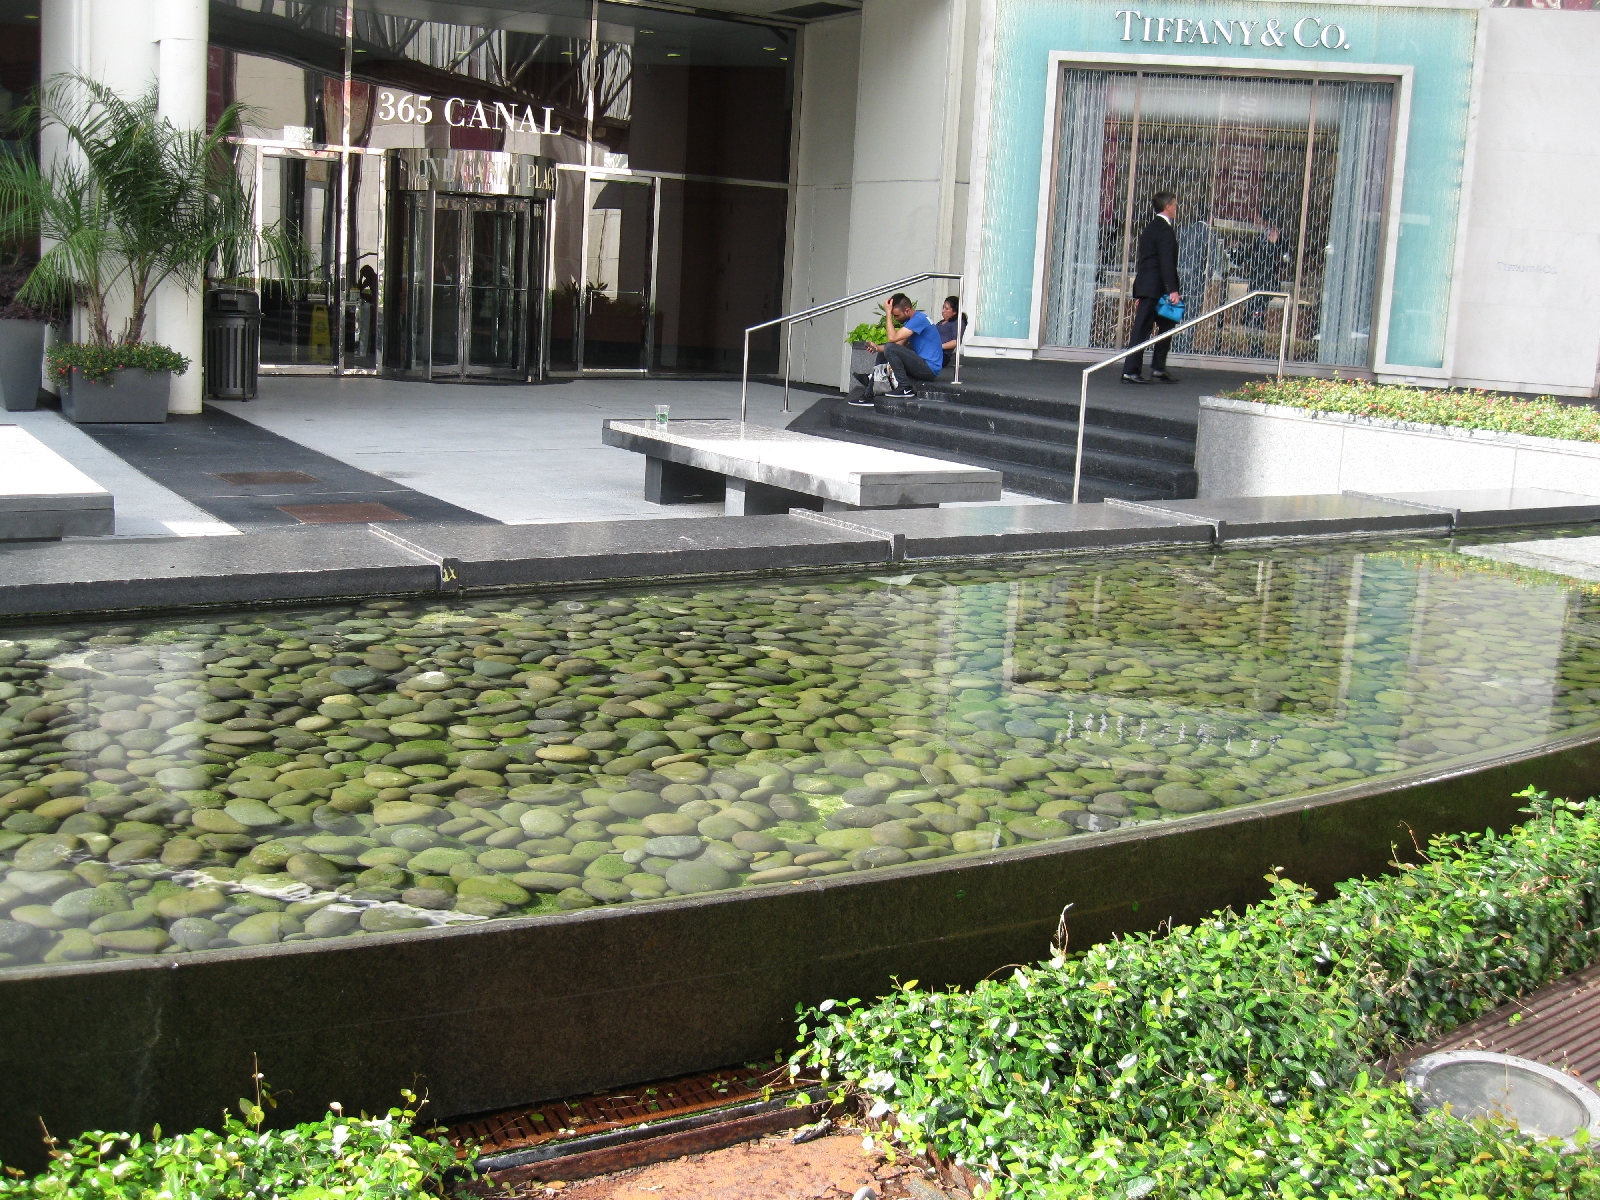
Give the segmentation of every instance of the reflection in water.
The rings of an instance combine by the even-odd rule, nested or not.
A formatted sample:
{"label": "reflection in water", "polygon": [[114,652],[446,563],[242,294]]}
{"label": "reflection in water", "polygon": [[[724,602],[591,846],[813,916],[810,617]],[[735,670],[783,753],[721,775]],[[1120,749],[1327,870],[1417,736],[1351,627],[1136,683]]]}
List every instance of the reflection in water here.
{"label": "reflection in water", "polygon": [[1600,674],[1593,586],[1455,553],[1438,541],[1369,542],[1064,557],[870,576],[489,598],[455,606],[414,600],[89,627],[14,630],[0,645],[0,966],[193,951],[390,931],[801,880],[1107,831],[1306,793],[1533,743],[1595,721]]}

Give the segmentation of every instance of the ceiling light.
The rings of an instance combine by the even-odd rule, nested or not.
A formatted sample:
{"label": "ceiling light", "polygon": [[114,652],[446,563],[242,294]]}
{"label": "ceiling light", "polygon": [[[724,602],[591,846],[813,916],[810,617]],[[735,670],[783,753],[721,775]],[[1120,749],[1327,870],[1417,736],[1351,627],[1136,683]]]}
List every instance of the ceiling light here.
{"label": "ceiling light", "polygon": [[636,32],[641,35],[652,35],[656,32],[651,29],[640,29]]}
{"label": "ceiling light", "polygon": [[775,46],[764,46],[761,48],[765,51],[774,51],[778,48]]}
{"label": "ceiling light", "polygon": [[681,54],[678,52],[668,51],[665,57],[674,58],[681,57]]}

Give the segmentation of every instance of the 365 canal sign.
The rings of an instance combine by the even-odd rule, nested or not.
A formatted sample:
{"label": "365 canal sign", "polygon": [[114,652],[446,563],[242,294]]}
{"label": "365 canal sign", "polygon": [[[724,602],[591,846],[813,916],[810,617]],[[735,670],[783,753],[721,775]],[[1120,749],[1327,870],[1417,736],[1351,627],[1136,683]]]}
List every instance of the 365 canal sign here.
{"label": "365 canal sign", "polygon": [[[471,100],[459,97],[440,98],[430,95],[381,90],[376,115],[379,122],[428,125],[440,119],[452,127],[488,129],[558,136],[563,129],[552,124],[553,106],[536,110],[533,106]],[[535,114],[537,110],[543,113],[542,124]]]}

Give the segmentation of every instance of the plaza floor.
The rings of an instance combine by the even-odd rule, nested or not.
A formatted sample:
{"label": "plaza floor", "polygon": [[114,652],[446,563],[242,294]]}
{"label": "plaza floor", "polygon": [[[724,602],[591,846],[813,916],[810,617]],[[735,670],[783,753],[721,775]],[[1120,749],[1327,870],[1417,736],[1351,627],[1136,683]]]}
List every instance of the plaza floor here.
{"label": "plaza floor", "polygon": [[[738,419],[740,386],[735,382],[589,379],[530,386],[420,383],[363,377],[280,377],[263,377],[258,400],[208,404],[202,416],[174,416],[163,425],[74,426],[55,411],[7,414],[117,496],[117,537],[204,536],[321,521],[413,519],[465,523],[528,523],[721,515],[721,504],[654,505],[643,499],[643,457],[600,443],[605,418],[644,418],[666,403],[673,418]],[[786,414],[781,387],[752,383],[749,395],[749,421],[782,428],[817,400],[818,393],[793,389]],[[1047,503],[1008,492],[1001,503]]]}

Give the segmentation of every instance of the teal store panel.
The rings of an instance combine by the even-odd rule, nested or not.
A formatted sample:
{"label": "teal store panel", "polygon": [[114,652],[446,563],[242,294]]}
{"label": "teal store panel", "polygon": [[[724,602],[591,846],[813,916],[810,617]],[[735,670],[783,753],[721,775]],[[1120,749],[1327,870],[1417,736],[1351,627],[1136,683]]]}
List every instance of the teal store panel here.
{"label": "teal store panel", "polygon": [[[996,0],[994,71],[981,232],[979,335],[1003,338],[1029,337],[1038,214],[1049,54],[1056,51],[1118,55],[1164,55],[1177,67],[1189,58],[1257,59],[1264,68],[1314,62],[1332,69],[1357,64],[1412,66],[1414,72],[1402,196],[1387,357],[1391,365],[1442,368],[1466,142],[1476,24],[1475,10],[1280,3],[1149,5],[1073,0]],[[1328,35],[1329,47],[1316,39],[1332,25],[1343,29],[1343,43]],[[1216,37],[1216,22],[1234,33],[1232,46]],[[1209,43],[1194,35],[1198,25],[1211,32]],[[1186,41],[1175,42],[1182,16]],[[1250,45],[1244,45],[1242,24],[1250,29]]]}

